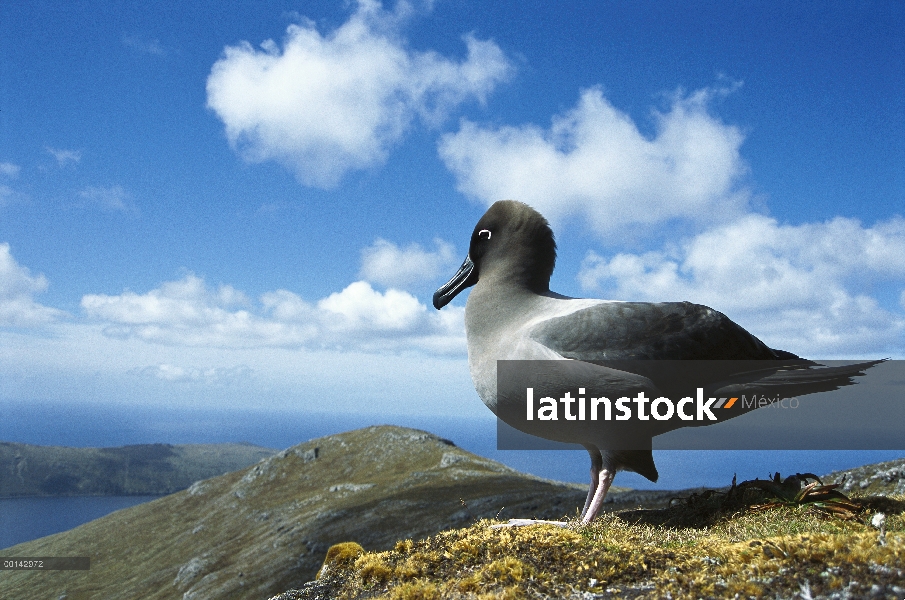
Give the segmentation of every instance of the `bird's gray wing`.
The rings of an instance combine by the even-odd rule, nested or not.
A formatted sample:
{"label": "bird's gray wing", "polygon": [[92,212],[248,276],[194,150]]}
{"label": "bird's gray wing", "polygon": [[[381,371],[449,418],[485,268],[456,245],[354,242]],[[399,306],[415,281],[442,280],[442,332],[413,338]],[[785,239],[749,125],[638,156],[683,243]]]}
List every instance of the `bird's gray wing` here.
{"label": "bird's gray wing", "polygon": [[[721,313],[705,306],[689,303],[654,303],[610,302],[596,305],[538,323],[528,332],[533,340],[550,348],[566,358],[632,373],[647,378],[668,397],[680,397],[701,386],[707,395],[728,396],[737,393],[797,396],[832,390],[855,383],[852,379],[881,361],[872,361],[839,367],[827,368],[784,351],[772,349]],[[650,424],[650,434],[655,435],[684,425],[670,421]],[[720,412],[720,419],[737,417],[749,409]],[[708,424],[695,421],[692,426]]]}
{"label": "bird's gray wing", "polygon": [[528,333],[531,338],[567,358],[589,361],[632,360],[638,359],[677,360],[749,360],[793,358],[792,354],[773,350],[723,314],[706,306],[685,302],[655,303],[623,302],[606,302],[562,316],[548,319],[534,325]]}

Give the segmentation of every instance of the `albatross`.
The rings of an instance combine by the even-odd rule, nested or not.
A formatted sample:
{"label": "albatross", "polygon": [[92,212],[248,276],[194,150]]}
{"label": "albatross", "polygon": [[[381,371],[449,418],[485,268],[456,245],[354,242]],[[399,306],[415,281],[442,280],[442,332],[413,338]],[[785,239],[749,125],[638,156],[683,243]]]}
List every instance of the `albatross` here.
{"label": "albatross", "polygon": [[[433,305],[439,311],[462,291],[473,286],[466,303],[465,320],[470,373],[481,400],[501,419],[520,431],[558,441],[582,444],[591,456],[590,486],[580,519],[587,524],[597,516],[617,471],[633,471],[656,483],[658,476],[652,453],[652,437],[689,423],[648,419],[630,426],[613,421],[565,420],[543,423],[513,416],[520,411],[503,410],[503,394],[497,390],[497,361],[562,361],[562,369],[549,370],[550,389],[544,389],[544,374],[535,377],[536,397],[560,392],[564,386],[595,385],[607,389],[612,397],[647,393],[648,400],[675,390],[676,368],[664,376],[645,366],[647,360],[669,365],[684,360],[691,377],[707,378],[708,391],[731,393],[743,385],[762,390],[789,391],[797,395],[830,390],[853,383],[851,378],[879,361],[839,367],[823,367],[787,351],[772,348],[713,308],[688,302],[645,303],[573,298],[550,291],[549,284],[556,260],[556,243],[549,222],[538,212],[522,202],[507,200],[494,203],[480,219],[472,232],[467,257],[455,275],[433,295]],[[696,364],[720,365],[716,368],[695,369]]]}

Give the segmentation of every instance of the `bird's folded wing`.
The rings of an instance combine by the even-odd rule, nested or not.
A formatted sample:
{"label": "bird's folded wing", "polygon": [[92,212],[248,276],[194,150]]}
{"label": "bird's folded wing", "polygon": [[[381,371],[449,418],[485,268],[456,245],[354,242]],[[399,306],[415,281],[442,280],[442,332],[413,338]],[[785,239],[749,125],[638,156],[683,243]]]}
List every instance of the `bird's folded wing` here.
{"label": "bird's folded wing", "polygon": [[687,302],[655,303],[606,302],[539,322],[528,332],[531,338],[567,358],[590,361],[648,359],[671,360],[731,360],[776,359],[779,355],[754,336],[719,312],[708,307]]}

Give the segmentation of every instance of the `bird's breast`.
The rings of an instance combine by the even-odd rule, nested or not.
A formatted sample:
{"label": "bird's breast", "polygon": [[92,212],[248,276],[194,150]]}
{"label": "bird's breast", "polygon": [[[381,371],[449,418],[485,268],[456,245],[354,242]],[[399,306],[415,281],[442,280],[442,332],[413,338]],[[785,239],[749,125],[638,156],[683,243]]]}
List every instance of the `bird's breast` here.
{"label": "bird's breast", "polygon": [[508,303],[501,301],[502,293],[488,297],[487,288],[480,291],[477,287],[467,301],[465,319],[470,372],[476,390],[484,403],[496,413],[497,397],[497,360],[565,360],[562,355],[532,338],[531,331],[539,324],[548,319],[561,317],[607,301],[592,299],[566,299],[547,297],[534,294],[510,294]]}

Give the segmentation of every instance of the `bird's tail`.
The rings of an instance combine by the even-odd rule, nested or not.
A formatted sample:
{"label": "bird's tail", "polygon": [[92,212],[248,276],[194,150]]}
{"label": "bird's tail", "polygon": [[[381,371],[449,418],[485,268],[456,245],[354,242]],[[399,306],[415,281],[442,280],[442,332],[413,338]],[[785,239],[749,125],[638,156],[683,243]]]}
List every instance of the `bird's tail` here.
{"label": "bird's tail", "polygon": [[889,359],[881,359],[839,366],[825,366],[808,361],[779,368],[773,367],[747,372],[734,377],[729,381],[722,382],[709,386],[711,395],[719,395],[723,396],[742,393],[756,394],[764,394],[771,397],[779,394],[790,397],[835,390],[855,383],[854,377],[865,375],[866,370]]}

